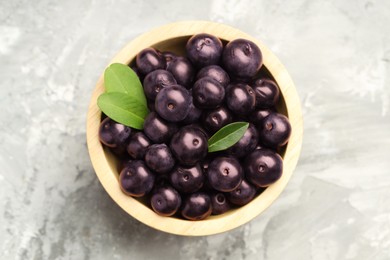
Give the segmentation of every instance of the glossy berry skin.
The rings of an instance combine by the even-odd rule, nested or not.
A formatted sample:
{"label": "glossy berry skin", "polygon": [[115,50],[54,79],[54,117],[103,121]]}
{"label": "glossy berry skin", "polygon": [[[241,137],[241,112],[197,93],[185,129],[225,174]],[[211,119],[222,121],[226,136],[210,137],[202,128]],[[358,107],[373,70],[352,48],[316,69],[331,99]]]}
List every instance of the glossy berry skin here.
{"label": "glossy berry skin", "polygon": [[168,148],[166,144],[154,144],[150,146],[149,146],[146,152],[145,157],[145,162],[148,167],[155,172],[158,173],[162,174],[167,173],[174,167],[175,161],[169,148]]}
{"label": "glossy berry skin", "polygon": [[256,187],[244,179],[236,189],[228,193],[227,196],[228,200],[233,204],[240,206],[246,205],[247,204],[251,201],[252,201],[256,194]]}
{"label": "glossy berry skin", "polygon": [[170,177],[170,181],[173,187],[180,192],[185,193],[192,193],[198,191],[203,185],[204,181],[204,177],[203,172],[199,164],[195,164],[197,165],[190,167],[178,166],[171,172]]}
{"label": "glossy berry skin", "polygon": [[222,62],[223,66],[230,76],[236,79],[249,79],[255,76],[258,71],[262,65],[262,55],[260,50],[257,45],[250,41],[243,39],[237,39],[228,43],[225,47],[222,57]]}
{"label": "glossy berry skin", "polygon": [[179,130],[172,138],[170,143],[170,147],[173,154],[177,160],[180,164],[189,166],[194,165],[201,160],[207,155],[208,147],[207,140],[203,132],[199,129],[187,126]]}
{"label": "glossy berry skin", "polygon": [[228,107],[231,111],[237,115],[242,116],[246,115],[255,109],[255,94],[253,90],[249,85],[242,83],[234,83],[236,84],[231,84],[227,87],[226,92],[226,103]]}
{"label": "glossy berry skin", "polygon": [[253,90],[255,91],[256,99],[256,107],[261,108],[267,108],[275,106],[278,102],[279,100],[280,92],[278,87],[274,81],[268,79],[262,78],[255,80],[252,86]]}
{"label": "glossy berry skin", "polygon": [[198,79],[206,77],[210,77],[218,81],[223,87],[227,87],[227,86],[230,82],[230,78],[229,76],[220,66],[216,65],[211,65],[201,69],[198,73],[196,78],[198,81]]}
{"label": "glossy berry skin", "polygon": [[194,104],[199,108],[204,109],[212,109],[218,107],[223,102],[225,95],[225,90],[223,86],[219,82],[214,79],[210,77],[205,77],[196,81],[194,85],[192,90],[193,100]]}
{"label": "glossy berry skin", "polygon": [[263,121],[259,132],[260,136],[261,143],[267,147],[276,148],[285,145],[288,141],[291,134],[291,126],[287,117],[279,113],[273,112],[266,117]]}
{"label": "glossy berry skin", "polygon": [[202,34],[198,34],[191,37],[188,41],[186,45],[186,49],[187,55],[190,60],[195,66],[199,68],[204,67],[209,65],[218,64],[222,55],[223,45],[220,39],[212,35],[203,33]]}
{"label": "glossy berry skin", "polygon": [[182,207],[181,213],[183,217],[189,220],[201,220],[206,218],[211,215],[212,209],[210,196],[205,193],[201,192],[197,192],[189,195],[184,201]]}
{"label": "glossy berry skin", "polygon": [[127,163],[126,167],[121,171],[119,179],[120,186],[122,191],[128,195],[135,197],[139,197],[143,196],[149,192],[150,192],[153,187],[155,178],[154,174],[147,168],[143,161],[139,160],[136,160],[131,162]]}
{"label": "glossy berry skin", "polygon": [[283,170],[283,163],[282,159],[280,155],[268,149],[260,149],[254,151],[245,158],[245,173],[246,177],[250,182],[258,187],[266,187],[277,181],[281,177]]}
{"label": "glossy berry skin", "polygon": [[206,111],[202,118],[203,126],[212,134],[218,131],[219,129],[233,121],[233,118],[230,111],[229,111],[226,107],[222,106],[212,110]]}
{"label": "glossy berry skin", "polygon": [[165,59],[167,68],[169,66],[170,62],[176,58],[177,58],[177,55],[175,53],[168,51],[164,51],[166,52],[162,52],[162,55]]}
{"label": "glossy berry skin", "polygon": [[241,182],[243,178],[243,171],[241,166],[238,160],[232,157],[218,157],[212,161],[209,166],[208,171],[208,180],[210,184],[215,190],[223,192],[228,192],[236,189]]}
{"label": "glossy berry skin", "polygon": [[259,136],[256,128],[253,124],[249,124],[249,126],[246,131],[242,137],[239,141],[229,148],[227,150],[228,153],[233,156],[239,158],[241,158],[245,156],[251,152],[255,149],[258,143],[258,140]]}
{"label": "glossy berry skin", "polygon": [[158,215],[165,216],[171,216],[175,214],[179,208],[181,204],[181,197],[179,193],[173,188],[169,186],[163,186],[154,190],[152,194],[151,200],[151,204],[152,208]]}
{"label": "glossy berry skin", "polygon": [[218,192],[220,193],[214,193],[210,196],[212,205],[212,215],[219,215],[224,213],[228,211],[231,207],[224,193]]}
{"label": "glossy berry skin", "polygon": [[101,123],[99,129],[99,140],[106,146],[112,148],[116,148],[120,149],[126,146],[122,146],[127,142],[131,134],[131,128],[124,125],[116,122],[111,119],[107,116]]}
{"label": "glossy berry skin", "polygon": [[133,135],[132,136],[127,146],[127,151],[130,156],[134,159],[143,159],[145,155],[147,149],[151,143],[151,142],[147,136],[142,132],[138,132]]}
{"label": "glossy berry skin", "polygon": [[196,73],[194,68],[190,61],[186,58],[182,57],[176,57],[169,63],[166,69],[168,71],[173,75],[179,85],[181,85],[189,89],[191,87],[194,80],[195,74]]}
{"label": "glossy berry skin", "polygon": [[169,141],[173,134],[177,131],[177,127],[176,124],[172,123],[166,121],[160,117],[154,112],[152,112],[148,114],[148,115],[145,119],[144,124],[144,128],[143,130],[145,134],[152,142],[157,143],[164,143]]}
{"label": "glossy berry skin", "polygon": [[265,118],[270,114],[274,112],[272,109],[258,109],[254,111],[253,111],[250,116],[249,118],[252,123],[257,127],[261,127]]}
{"label": "glossy berry skin", "polygon": [[143,85],[145,96],[150,100],[154,101],[158,93],[163,89],[171,86],[176,85],[176,81],[172,74],[168,71],[159,69],[151,72],[144,77]]}
{"label": "glossy berry skin", "polygon": [[165,58],[157,51],[153,48],[147,48],[143,50],[136,56],[136,64],[139,71],[141,74],[146,75],[151,72],[155,70],[161,69],[165,69],[166,65]]}
{"label": "glossy berry skin", "polygon": [[155,102],[155,109],[159,116],[166,120],[170,122],[177,122],[181,121],[185,119],[189,112],[191,101],[191,97],[187,89],[179,85],[175,85],[168,88],[163,88],[157,96]]}

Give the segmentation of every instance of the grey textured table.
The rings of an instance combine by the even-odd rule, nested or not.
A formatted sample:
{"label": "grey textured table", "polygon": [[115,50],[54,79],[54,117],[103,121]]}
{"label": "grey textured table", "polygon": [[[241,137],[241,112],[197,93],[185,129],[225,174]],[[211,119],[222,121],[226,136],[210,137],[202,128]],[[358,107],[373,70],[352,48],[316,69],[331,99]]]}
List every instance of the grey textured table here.
{"label": "grey textured table", "polygon": [[[56,1],[0,0],[0,253],[0,259],[279,259],[313,259],[317,260],[344,259],[390,259],[390,118],[390,1],[256,1],[250,0],[178,1]],[[302,154],[297,169],[283,194],[268,210],[248,224],[230,232],[214,236],[194,238],[180,237],[156,231],[131,218],[116,205],[105,192],[94,174],[86,149],[85,130],[86,111],[92,90],[99,75],[114,54],[133,38],[154,27],[174,21],[192,19],[212,20],[234,26],[262,40],[284,63],[295,82],[302,101],[305,130]]]}

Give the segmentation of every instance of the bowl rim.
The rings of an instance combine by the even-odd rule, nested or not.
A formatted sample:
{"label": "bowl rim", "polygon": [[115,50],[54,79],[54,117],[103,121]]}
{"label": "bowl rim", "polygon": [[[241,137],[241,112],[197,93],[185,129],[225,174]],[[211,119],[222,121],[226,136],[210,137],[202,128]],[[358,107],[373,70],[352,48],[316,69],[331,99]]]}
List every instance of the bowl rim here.
{"label": "bowl rim", "polygon": [[302,115],[299,97],[291,77],[279,60],[263,43],[250,35],[230,26],[224,24],[206,21],[183,21],[164,25],[151,30],[137,37],[125,45],[114,57],[107,66],[113,63],[129,64],[135,57],[138,52],[145,48],[173,38],[186,37],[200,33],[208,33],[227,41],[239,38],[249,39],[259,46],[263,55],[263,63],[272,75],[279,86],[286,104],[287,112],[292,128],[290,139],[285,151],[283,175],[277,182],[271,185],[262,193],[247,205],[218,216],[213,216],[201,221],[192,221],[170,217],[162,217],[156,214],[152,210],[135,199],[124,194],[119,188],[117,172],[108,162],[109,158],[99,140],[98,133],[101,116],[101,112],[97,105],[97,97],[104,92],[103,77],[103,72],[97,82],[90,101],[87,116],[87,142],[89,154],[96,174],[107,193],[119,206],[134,218],[155,229],[176,235],[193,236],[211,235],[224,232],[238,227],[250,221],[266,209],[281,193],[290,179],[298,161],[302,145],[303,128]]}

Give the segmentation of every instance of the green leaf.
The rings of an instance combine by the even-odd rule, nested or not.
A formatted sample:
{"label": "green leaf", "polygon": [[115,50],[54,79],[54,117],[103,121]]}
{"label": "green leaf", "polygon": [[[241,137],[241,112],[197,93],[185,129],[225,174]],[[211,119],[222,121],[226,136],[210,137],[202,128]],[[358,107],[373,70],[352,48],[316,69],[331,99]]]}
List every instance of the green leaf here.
{"label": "green leaf", "polygon": [[245,122],[235,122],[225,126],[215,133],[208,141],[208,152],[214,152],[224,150],[232,146],[240,140],[245,133],[249,125],[249,123]]}
{"label": "green leaf", "polygon": [[136,129],[142,130],[145,117],[147,116],[149,112],[147,107],[133,96],[129,96],[122,93],[116,92],[112,92],[106,93],[100,95],[98,99],[97,103],[100,109],[109,117],[115,121],[124,125],[132,127]]}
{"label": "green leaf", "polygon": [[113,63],[105,70],[104,75],[104,83],[106,92],[121,92],[133,97],[146,106],[146,99],[142,85],[136,73],[128,66],[123,64],[117,63]]}

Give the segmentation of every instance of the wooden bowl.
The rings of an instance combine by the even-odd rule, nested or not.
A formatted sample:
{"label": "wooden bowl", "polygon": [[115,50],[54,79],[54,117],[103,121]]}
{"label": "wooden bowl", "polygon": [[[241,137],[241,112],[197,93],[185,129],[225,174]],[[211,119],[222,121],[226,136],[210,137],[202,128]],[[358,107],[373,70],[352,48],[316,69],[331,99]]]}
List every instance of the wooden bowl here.
{"label": "wooden bowl", "polygon": [[301,148],[302,140],[302,118],[299,98],[294,85],[287,71],[271,51],[258,40],[245,33],[226,25],[202,21],[186,21],[166,25],[152,30],[138,37],[129,43],[112,59],[110,63],[118,63],[129,64],[134,61],[136,54],[147,47],[152,46],[162,51],[169,50],[184,56],[185,44],[191,35],[202,33],[208,33],[216,36],[225,42],[240,38],[244,38],[252,41],[258,45],[262,51],[264,64],[262,68],[262,73],[266,73],[276,81],[280,88],[282,96],[278,109],[289,118],[292,128],[290,140],[286,147],[281,153],[284,160],[284,168],[282,177],[263,192],[247,205],[218,216],[213,216],[201,221],[191,221],[170,217],[162,217],[156,214],[145,204],[140,200],[125,195],[120,189],[118,182],[117,160],[110,152],[102,147],[98,137],[98,131],[101,118],[101,112],[97,105],[97,97],[104,92],[103,74],[100,76],[90,102],[87,121],[87,138],[88,148],[92,163],[98,177],[104,188],[116,203],[129,214],[150,227],[166,232],[179,235],[196,236],[215,234],[230,230],[246,223],[256,217],[269,206],[282,192],[291,176],[297,163]]}

